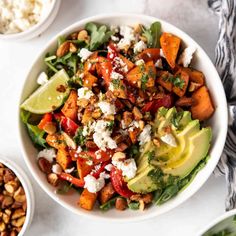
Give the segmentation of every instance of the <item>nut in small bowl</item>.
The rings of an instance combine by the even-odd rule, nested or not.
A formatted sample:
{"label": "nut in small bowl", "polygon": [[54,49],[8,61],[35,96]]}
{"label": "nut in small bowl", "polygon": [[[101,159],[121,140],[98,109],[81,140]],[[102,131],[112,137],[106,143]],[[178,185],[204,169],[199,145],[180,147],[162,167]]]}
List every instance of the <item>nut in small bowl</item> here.
{"label": "nut in small bowl", "polygon": [[32,220],[33,215],[34,211],[34,199],[33,190],[29,181],[27,177],[21,169],[13,163],[5,158],[0,156],[0,219],[0,235],[20,236],[24,235]]}

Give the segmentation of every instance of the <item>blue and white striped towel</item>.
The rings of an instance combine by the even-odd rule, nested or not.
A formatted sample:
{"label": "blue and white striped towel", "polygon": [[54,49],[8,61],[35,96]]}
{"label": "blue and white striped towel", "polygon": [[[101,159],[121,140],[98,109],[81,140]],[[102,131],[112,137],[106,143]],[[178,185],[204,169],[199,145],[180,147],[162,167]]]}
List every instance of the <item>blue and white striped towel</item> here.
{"label": "blue and white striped towel", "polygon": [[225,175],[227,186],[228,192],[226,200],[226,210],[230,210],[236,207],[236,0],[208,0],[208,4],[211,10],[219,16],[219,36],[215,51],[215,65],[221,78],[225,90],[231,118],[229,124],[225,147],[219,163],[215,171],[215,175],[221,174]]}

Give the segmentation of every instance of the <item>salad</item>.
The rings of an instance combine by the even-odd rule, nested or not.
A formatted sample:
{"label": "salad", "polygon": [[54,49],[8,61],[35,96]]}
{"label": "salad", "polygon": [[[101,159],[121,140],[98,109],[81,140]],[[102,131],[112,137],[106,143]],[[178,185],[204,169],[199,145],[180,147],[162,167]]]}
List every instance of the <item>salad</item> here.
{"label": "salad", "polygon": [[154,22],[149,27],[139,24],[132,26],[106,26],[91,22],[86,24],[85,28],[69,35],[58,38],[58,46],[55,52],[48,53],[44,59],[47,68],[38,76],[37,81],[40,86],[21,104],[21,119],[28,131],[30,138],[39,151],[36,158],[40,170],[44,172],[49,184],[55,187],[58,194],[66,194],[74,189],[78,192],[78,205],[82,208],[88,210],[94,209],[95,204],[104,211],[114,207],[119,210],[130,209],[144,209],[153,204],[158,205],[163,203],[175,196],[188,185],[201,168],[206,164],[211,141],[211,127],[204,127],[204,121],[210,118],[213,114],[215,109],[205,82],[204,74],[190,66],[191,61],[197,48],[190,46],[185,48],[180,38],[168,32],[162,32],[160,22]]}

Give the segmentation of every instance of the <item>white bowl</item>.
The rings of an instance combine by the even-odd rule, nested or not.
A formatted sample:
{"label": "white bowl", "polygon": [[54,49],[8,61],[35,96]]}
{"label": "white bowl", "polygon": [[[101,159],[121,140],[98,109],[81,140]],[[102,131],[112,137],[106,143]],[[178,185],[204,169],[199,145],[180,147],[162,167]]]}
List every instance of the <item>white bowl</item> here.
{"label": "white bowl", "polygon": [[76,204],[79,196],[76,194],[68,196],[58,195],[55,194],[55,189],[47,183],[47,181],[44,175],[39,169],[36,162],[37,151],[33,146],[31,141],[23,124],[19,118],[19,129],[20,141],[23,155],[28,167],[36,180],[48,195],[60,204],[78,215],[87,216],[94,219],[99,219],[111,221],[121,221],[125,222],[141,220],[160,215],[178,206],[192,196],[206,181],[216,166],[222,152],[224,146],[227,130],[227,105],[224,91],[222,84],[215,68],[208,56],[199,45],[184,32],[172,25],[162,20],[150,16],[130,14],[115,14],[111,15],[102,15],[96,16],[82,20],[68,27],[53,38],[36,58],[29,71],[22,89],[21,96],[19,100],[19,106],[37,87],[36,79],[38,75],[45,67],[43,60],[44,57],[47,52],[55,50],[57,45],[57,37],[60,35],[67,35],[72,32],[83,28],[87,22],[96,22],[111,25],[133,25],[137,23],[141,23],[148,26],[155,21],[161,21],[163,31],[170,32],[180,37],[186,45],[191,45],[197,48],[197,50],[194,63],[196,68],[204,72],[207,79],[207,84],[211,93],[216,109],[215,113],[208,123],[212,126],[213,132],[213,138],[210,153],[211,157],[204,169],[200,171],[189,186],[175,197],[159,207],[154,206],[142,212],[129,210],[121,212],[114,209],[104,213],[98,210],[96,210],[89,212],[79,208]]}
{"label": "white bowl", "polygon": [[61,0],[52,0],[50,5],[48,9],[47,8],[47,13],[42,20],[41,19],[38,23],[31,27],[27,30],[22,32],[11,34],[0,34],[0,40],[7,40],[22,41],[31,39],[39,35],[44,31],[51,25],[55,18],[59,10],[60,6]]}
{"label": "white bowl", "polygon": [[26,195],[27,206],[26,217],[24,224],[18,236],[23,236],[27,230],[29,228],[33,218],[35,206],[35,201],[33,189],[28,177],[27,176],[21,168],[13,162],[8,159],[8,158],[1,156],[0,157],[0,162],[13,171],[16,176],[17,176],[23,187]]}
{"label": "white bowl", "polygon": [[235,209],[225,213],[214,220],[209,224],[202,230],[195,235],[198,236],[206,236],[203,234],[209,235],[209,233],[211,233],[210,235],[216,234],[220,231],[226,229],[226,228],[231,230],[233,234],[231,235],[236,235],[236,224],[235,220],[236,214],[236,209]]}

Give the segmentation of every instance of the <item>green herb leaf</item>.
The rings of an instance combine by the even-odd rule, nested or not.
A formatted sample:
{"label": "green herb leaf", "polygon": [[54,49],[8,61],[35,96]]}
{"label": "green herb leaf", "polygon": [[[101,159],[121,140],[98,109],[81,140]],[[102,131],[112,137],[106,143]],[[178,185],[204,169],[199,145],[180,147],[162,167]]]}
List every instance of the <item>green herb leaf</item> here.
{"label": "green herb leaf", "polygon": [[83,146],[84,145],[86,141],[86,137],[84,137],[82,133],[83,133],[83,127],[79,127],[81,128],[78,128],[75,135],[73,139],[74,139],[75,143],[80,146]]}
{"label": "green herb leaf", "polygon": [[161,30],[161,26],[160,22],[154,22],[150,27],[150,29],[143,29],[143,33],[142,35],[147,38],[148,47],[153,48],[160,48],[160,42]]}
{"label": "green herb leaf", "polygon": [[63,43],[67,40],[66,39],[64,36],[59,36],[57,42],[58,40],[58,47]]}
{"label": "green herb leaf", "polygon": [[118,197],[115,197],[111,199],[105,203],[99,206],[99,207],[102,211],[106,211],[112,208],[115,204],[116,200]]}
{"label": "green herb leaf", "polygon": [[128,205],[129,209],[134,210],[139,210],[140,204],[139,202],[132,202],[128,203]]}
{"label": "green herb leaf", "polygon": [[60,185],[56,191],[57,194],[61,194],[62,195],[67,194],[72,187],[72,184],[65,181],[66,182],[64,182]]}
{"label": "green herb leaf", "polygon": [[144,90],[146,89],[146,83],[147,83],[149,78],[147,74],[142,74],[141,81],[141,89]]}
{"label": "green herb leaf", "polygon": [[183,80],[178,76],[165,76],[167,77],[163,78],[165,82],[166,81],[171,83],[176,87],[177,87],[181,89],[183,89],[184,85],[185,85],[185,81]]}
{"label": "green herb leaf", "polygon": [[151,170],[148,174],[148,175],[152,180],[153,182],[161,186],[163,185],[163,173],[161,169],[157,167],[155,169]]}
{"label": "green herb leaf", "polygon": [[128,155],[130,158],[134,158],[138,157],[140,152],[139,151],[139,147],[136,145],[131,145],[128,149],[127,151]]}
{"label": "green herb leaf", "polygon": [[113,122],[115,121],[110,121],[107,125],[108,130],[112,131],[115,123]]}
{"label": "green herb leaf", "polygon": [[155,151],[150,151],[146,154],[148,157],[148,162],[150,165],[151,161],[155,158]]}
{"label": "green herb leaf", "polygon": [[101,45],[107,42],[113,33],[112,31],[108,31],[106,26],[104,25],[99,26],[101,27],[97,27],[97,25],[91,22],[85,25],[85,29],[88,31],[89,31],[91,38],[90,42],[89,49],[93,51],[100,47]]}
{"label": "green herb leaf", "polygon": [[170,185],[166,188],[164,190],[158,202],[158,204],[161,204],[167,201],[173,197],[176,196],[179,190],[178,185],[174,184],[175,185]]}
{"label": "green herb leaf", "polygon": [[118,79],[114,79],[111,81],[114,88],[115,89],[119,89],[120,85],[120,80]]}
{"label": "green herb leaf", "polygon": [[177,128],[179,128],[181,119],[182,119],[183,115],[184,112],[182,111],[175,113],[172,118],[171,121],[172,124]]}

